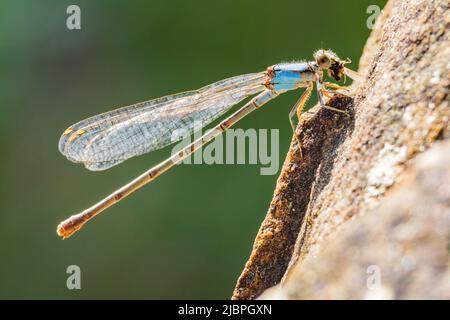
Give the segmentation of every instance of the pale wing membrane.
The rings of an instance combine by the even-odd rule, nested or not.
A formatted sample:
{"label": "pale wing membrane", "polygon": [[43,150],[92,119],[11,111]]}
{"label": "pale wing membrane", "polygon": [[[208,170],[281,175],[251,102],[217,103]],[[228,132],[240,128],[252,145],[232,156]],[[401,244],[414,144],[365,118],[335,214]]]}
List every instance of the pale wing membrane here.
{"label": "pale wing membrane", "polygon": [[[83,162],[89,170],[103,170],[122,162],[128,158],[156,150],[182,139],[182,135],[177,135],[177,139],[173,139],[174,130],[183,129],[183,135],[192,134],[198,125],[205,126],[247,97],[263,90],[265,77],[264,73],[254,73],[231,78],[214,83],[195,91],[191,91],[161,98],[122,108],[98,115],[82,121],[71,127],[74,137],[70,134],[61,136],[59,150],[70,160],[76,162]],[[78,130],[82,130],[81,134],[77,135]]]}
{"label": "pale wing membrane", "polygon": [[78,139],[71,144],[67,142],[71,136],[70,134],[63,134],[59,141],[59,150],[63,155],[70,156],[66,151],[68,147],[75,149],[77,144],[81,145],[85,144],[85,140],[91,137],[95,134],[103,130],[107,127],[134,117],[136,114],[149,111],[157,107],[162,107],[173,101],[187,96],[194,95],[197,91],[188,91],[151,100],[119,108],[85,119],[71,126],[68,130],[72,132],[76,132],[79,130],[83,130],[87,132],[87,134],[83,136],[83,139]]}

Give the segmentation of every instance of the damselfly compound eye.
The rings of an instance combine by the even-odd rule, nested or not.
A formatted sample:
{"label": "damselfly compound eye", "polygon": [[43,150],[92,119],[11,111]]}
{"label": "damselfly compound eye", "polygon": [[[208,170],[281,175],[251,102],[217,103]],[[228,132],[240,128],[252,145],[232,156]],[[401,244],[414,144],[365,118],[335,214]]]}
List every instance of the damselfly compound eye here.
{"label": "damselfly compound eye", "polygon": [[318,65],[321,69],[328,69],[331,65],[332,64],[330,52],[323,50],[318,50],[314,55],[315,60]]}

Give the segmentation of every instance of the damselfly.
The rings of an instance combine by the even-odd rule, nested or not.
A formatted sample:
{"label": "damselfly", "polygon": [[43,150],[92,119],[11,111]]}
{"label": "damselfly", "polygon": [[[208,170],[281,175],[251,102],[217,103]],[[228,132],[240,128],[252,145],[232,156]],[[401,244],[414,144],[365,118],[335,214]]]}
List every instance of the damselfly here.
{"label": "damselfly", "polygon": [[344,111],[325,105],[324,97],[338,90],[347,90],[336,84],[323,81],[323,71],[328,71],[329,76],[338,81],[343,77],[348,76],[354,80],[359,78],[357,73],[345,67],[349,60],[342,60],[330,50],[318,50],[314,55],[314,60],[309,62],[282,63],[268,67],[266,71],[233,77],[209,85],[197,90],[180,93],[124,107],[92,117],[74,124],[65,131],[59,141],[59,151],[70,160],[83,163],[89,170],[104,170],[120,163],[129,158],[155,150],[176,142],[172,137],[172,132],[181,128],[192,134],[199,122],[204,126],[216,119],[238,103],[250,96],[256,95],[242,107],[189,145],[159,164],[145,172],[126,185],[117,190],[93,206],[78,214],[72,216],[58,225],[57,234],[66,239],[77,231],[88,221],[101,212],[151,181],[187,157],[219,135],[252,111],[257,109],[284,92],[300,88],[307,88],[289,113],[289,119],[294,130],[294,117],[300,115],[316,84],[320,106],[340,112]]}

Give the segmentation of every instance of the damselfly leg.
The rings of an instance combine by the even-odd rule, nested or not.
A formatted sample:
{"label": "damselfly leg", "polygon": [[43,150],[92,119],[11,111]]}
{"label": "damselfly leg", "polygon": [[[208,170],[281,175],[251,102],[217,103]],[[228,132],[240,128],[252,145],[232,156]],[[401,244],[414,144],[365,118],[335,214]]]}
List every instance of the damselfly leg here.
{"label": "damselfly leg", "polygon": [[[321,107],[329,110],[345,114],[345,115],[349,116],[348,112],[347,112],[343,110],[326,105],[324,101],[325,92],[330,93],[330,92],[327,92],[323,85],[319,80],[317,83],[316,81],[317,92],[319,103]],[[338,92],[333,92],[331,91],[331,93],[336,93]]]}
{"label": "damselfly leg", "polygon": [[295,114],[297,117],[297,121],[300,117],[302,112],[305,105],[309,99],[312,93],[313,87],[313,83],[311,82],[308,86],[304,92],[292,108],[289,114],[289,118],[292,129],[295,134],[296,128],[296,126],[294,122]]}
{"label": "damselfly leg", "polygon": [[350,93],[350,91],[349,87],[345,86],[341,86],[337,84],[329,82],[322,82],[322,84],[324,88],[323,92],[330,93],[332,94],[337,92],[339,93],[341,92],[328,90],[328,88],[331,88],[335,90],[341,90],[348,94]]}

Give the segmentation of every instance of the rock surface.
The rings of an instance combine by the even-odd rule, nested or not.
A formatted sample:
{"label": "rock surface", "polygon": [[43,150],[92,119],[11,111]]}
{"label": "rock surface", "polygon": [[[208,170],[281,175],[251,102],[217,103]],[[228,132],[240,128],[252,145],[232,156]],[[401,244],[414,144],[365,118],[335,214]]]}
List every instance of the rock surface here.
{"label": "rock surface", "polygon": [[351,117],[316,108],[302,117],[297,132],[302,148],[300,155],[298,141],[294,138],[279,178],[271,205],[255,241],[253,250],[233,294],[233,299],[254,299],[270,287],[278,285],[263,294],[264,298],[449,298],[450,230],[449,226],[450,182],[450,145],[446,142],[427,151],[438,140],[448,140],[450,109],[448,92],[450,85],[450,2],[446,0],[419,0],[415,1],[393,0],[388,2],[367,43],[360,61],[360,72],[365,80],[353,88],[355,92],[353,100],[337,95],[328,104],[348,110]]}
{"label": "rock surface", "polygon": [[353,219],[343,226],[334,236],[329,238],[327,244],[317,256],[310,255],[304,260],[291,268],[282,285],[267,290],[260,298],[309,299],[450,299],[450,141],[436,145],[418,157],[402,175],[401,181],[392,189],[379,207],[368,212],[363,216]]}

